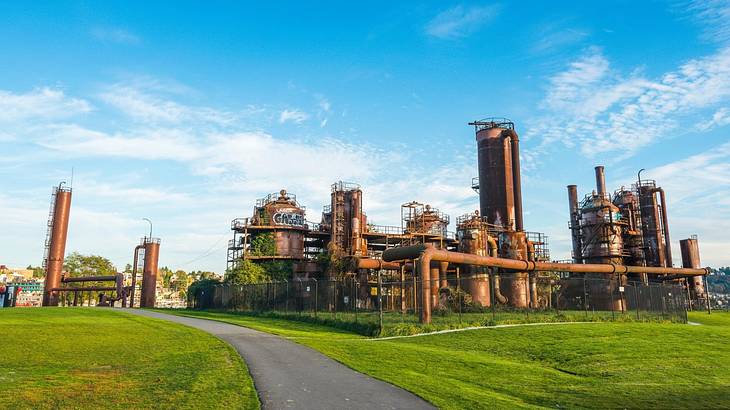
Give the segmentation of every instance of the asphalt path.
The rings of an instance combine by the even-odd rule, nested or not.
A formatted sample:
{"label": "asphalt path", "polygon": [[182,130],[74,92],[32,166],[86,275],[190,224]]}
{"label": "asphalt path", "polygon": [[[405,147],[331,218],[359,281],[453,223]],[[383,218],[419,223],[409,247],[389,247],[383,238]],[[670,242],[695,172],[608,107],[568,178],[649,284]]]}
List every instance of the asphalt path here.
{"label": "asphalt path", "polygon": [[312,349],[278,336],[235,325],[209,320],[179,316],[138,309],[124,309],[129,313],[171,321],[206,331],[231,344],[243,358],[248,367],[264,409],[434,409],[432,405],[411,393],[387,383],[355,371],[335,361]]}

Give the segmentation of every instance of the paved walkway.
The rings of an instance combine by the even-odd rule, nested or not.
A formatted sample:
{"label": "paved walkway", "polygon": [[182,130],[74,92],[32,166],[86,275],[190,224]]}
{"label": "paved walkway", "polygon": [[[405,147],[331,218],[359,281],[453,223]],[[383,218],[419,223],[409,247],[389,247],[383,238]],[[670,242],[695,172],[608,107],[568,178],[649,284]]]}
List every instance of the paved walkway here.
{"label": "paved walkway", "polygon": [[172,321],[200,329],[216,336],[232,345],[244,359],[248,367],[264,409],[423,409],[433,409],[433,406],[409,392],[357,372],[307,347],[274,335],[230,324],[214,321],[173,315],[137,309],[124,309],[129,313]]}

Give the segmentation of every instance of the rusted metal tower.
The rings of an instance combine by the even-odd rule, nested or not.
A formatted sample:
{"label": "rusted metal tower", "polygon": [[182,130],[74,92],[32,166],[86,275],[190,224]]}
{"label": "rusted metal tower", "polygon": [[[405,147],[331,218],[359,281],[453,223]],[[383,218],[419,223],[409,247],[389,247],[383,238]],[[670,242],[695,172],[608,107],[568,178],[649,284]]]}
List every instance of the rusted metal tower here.
{"label": "rusted metal tower", "polygon": [[58,306],[59,302],[59,292],[54,290],[60,288],[70,214],[70,210],[72,191],[71,187],[65,186],[65,182],[61,182],[58,187],[54,187],[52,196],[51,209],[49,214],[47,235],[45,245],[44,265],[46,273],[44,288],[44,293],[42,303],[43,306]]}
{"label": "rusted metal tower", "polygon": [[[519,138],[512,121],[504,118],[490,118],[469,123],[475,127],[478,152],[479,191],[480,203],[480,214],[485,217],[488,224],[500,228],[498,253],[500,257],[524,260],[528,259],[528,243],[523,225],[520,160],[519,153]],[[512,307],[529,307],[530,297],[528,277],[527,272],[518,272],[504,278],[500,283],[504,295]]]}
{"label": "rusted metal tower", "polygon": [[141,240],[144,251],[144,257],[143,272],[140,302],[140,307],[145,308],[151,308],[155,306],[156,298],[156,293],[158,266],[160,239],[151,237],[145,237]]}

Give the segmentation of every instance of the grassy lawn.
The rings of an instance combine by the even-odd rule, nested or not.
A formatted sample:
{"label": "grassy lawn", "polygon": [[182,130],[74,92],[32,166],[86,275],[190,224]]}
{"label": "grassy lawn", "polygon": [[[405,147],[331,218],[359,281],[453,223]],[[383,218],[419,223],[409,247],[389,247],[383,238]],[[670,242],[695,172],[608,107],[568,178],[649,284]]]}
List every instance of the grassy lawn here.
{"label": "grassy lawn", "polygon": [[4,347],[0,379],[5,393],[1,407],[38,409],[51,408],[234,408],[257,409],[259,404],[248,370],[238,354],[227,344],[204,332],[173,323],[100,308],[17,308],[0,310],[0,325]]}
{"label": "grassy lawn", "polygon": [[690,321],[703,323],[699,326],[667,323],[633,323],[605,322],[475,330],[455,333],[389,340],[369,339],[356,334],[315,324],[229,313],[191,311],[179,311],[174,313],[220,320],[293,338],[355,369],[407,389],[443,408],[502,408],[525,407],[576,408],[729,408],[730,401],[730,313],[690,313]]}

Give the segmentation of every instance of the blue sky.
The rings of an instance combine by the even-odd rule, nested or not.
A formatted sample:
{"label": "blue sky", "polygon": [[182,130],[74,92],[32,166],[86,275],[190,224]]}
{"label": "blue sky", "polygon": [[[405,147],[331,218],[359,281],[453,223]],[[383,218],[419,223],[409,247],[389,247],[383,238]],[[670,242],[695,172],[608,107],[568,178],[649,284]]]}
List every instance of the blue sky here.
{"label": "blue sky", "polygon": [[153,219],[155,235],[162,237],[161,264],[176,268],[223,270],[231,218],[250,215],[255,199],[284,188],[297,194],[310,220],[318,221],[332,182],[340,179],[361,183],[369,221],[399,226],[399,204],[413,200],[431,203],[454,217],[477,208],[478,200],[468,185],[476,172],[475,140],[469,121],[499,115],[514,120],[522,139],[523,189],[526,229],[549,234],[553,258],[566,259],[570,249],[565,185],[576,183],[582,196],[594,188],[593,165],[604,164],[611,189],[632,183],[639,168],[666,189],[676,265],[681,263],[677,240],[698,233],[704,265],[729,265],[727,233],[730,229],[730,3],[723,1],[629,2],[369,2],[365,4],[282,2],[261,4],[225,2],[106,2],[1,3],[0,10],[0,175],[0,263],[15,266],[41,263],[51,186],[74,175],[74,194],[67,250],[106,255],[120,268],[131,261],[131,250],[148,228],[142,217]]}

